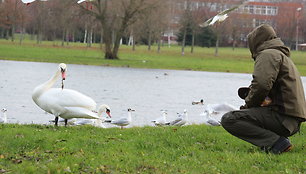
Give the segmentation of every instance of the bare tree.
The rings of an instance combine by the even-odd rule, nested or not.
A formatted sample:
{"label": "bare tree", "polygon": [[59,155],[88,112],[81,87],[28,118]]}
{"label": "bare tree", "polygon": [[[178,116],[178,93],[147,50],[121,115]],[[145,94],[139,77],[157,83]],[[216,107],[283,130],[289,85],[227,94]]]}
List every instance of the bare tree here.
{"label": "bare tree", "polygon": [[[124,33],[129,26],[137,21],[139,15],[143,14],[151,8],[154,8],[158,0],[118,0],[114,1],[104,0],[98,0],[91,2],[93,6],[92,10],[81,6],[85,11],[96,18],[101,24],[103,31],[103,40],[105,44],[105,59],[119,59],[118,52],[120,44],[120,40],[124,34]],[[112,41],[112,34],[113,32],[114,40],[114,44]]]}

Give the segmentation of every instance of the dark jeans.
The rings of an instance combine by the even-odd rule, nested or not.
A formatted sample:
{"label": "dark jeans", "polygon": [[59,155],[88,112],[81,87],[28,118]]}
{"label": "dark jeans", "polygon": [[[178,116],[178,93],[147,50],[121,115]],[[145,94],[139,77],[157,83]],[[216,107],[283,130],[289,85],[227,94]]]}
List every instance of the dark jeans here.
{"label": "dark jeans", "polygon": [[241,139],[260,147],[272,147],[275,142],[282,136],[284,137],[288,137],[294,134],[299,131],[300,125],[300,121],[296,118],[280,114],[269,107],[255,107],[257,108],[252,108],[234,111],[229,112],[223,115],[221,123],[225,130],[226,130],[233,135]]}

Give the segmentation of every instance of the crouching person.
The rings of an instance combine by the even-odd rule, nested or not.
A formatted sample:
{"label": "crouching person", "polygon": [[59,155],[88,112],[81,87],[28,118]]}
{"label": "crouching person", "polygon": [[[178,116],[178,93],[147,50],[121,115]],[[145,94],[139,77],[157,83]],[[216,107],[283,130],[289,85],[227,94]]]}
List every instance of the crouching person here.
{"label": "crouching person", "polygon": [[[256,28],[248,34],[248,42],[250,51],[255,62],[253,76],[250,87],[245,99],[245,105],[241,106],[240,110],[230,112],[225,114],[222,118],[221,123],[224,129],[233,135],[239,138],[259,147],[267,152],[278,154],[285,152],[290,151],[293,147],[288,137],[293,135],[299,131],[301,124],[306,118],[306,107],[304,91],[299,72],[290,58],[290,51],[276,35],[275,30],[270,26],[265,24]],[[270,102],[266,102],[267,98]]]}

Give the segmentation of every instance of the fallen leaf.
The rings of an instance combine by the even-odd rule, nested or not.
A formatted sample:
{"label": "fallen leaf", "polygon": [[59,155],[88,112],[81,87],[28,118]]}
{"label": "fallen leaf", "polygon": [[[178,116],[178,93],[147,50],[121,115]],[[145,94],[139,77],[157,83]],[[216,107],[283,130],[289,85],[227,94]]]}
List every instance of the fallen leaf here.
{"label": "fallen leaf", "polygon": [[18,164],[22,163],[22,160],[20,159],[12,159],[12,161],[14,164]]}

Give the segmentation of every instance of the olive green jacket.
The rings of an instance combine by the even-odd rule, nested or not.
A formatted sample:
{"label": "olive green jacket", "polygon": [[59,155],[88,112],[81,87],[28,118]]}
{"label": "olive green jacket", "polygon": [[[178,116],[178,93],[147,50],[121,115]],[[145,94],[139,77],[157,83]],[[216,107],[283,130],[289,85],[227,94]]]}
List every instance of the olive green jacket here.
{"label": "olive green jacket", "polygon": [[273,100],[270,106],[274,108],[279,112],[286,115],[306,119],[306,107],[304,91],[299,72],[290,58],[290,51],[276,35],[272,27],[268,25],[261,25],[252,31],[248,36],[249,47],[253,58],[255,62],[252,83],[251,81],[250,91],[245,100],[247,107],[259,107],[267,96]]}

